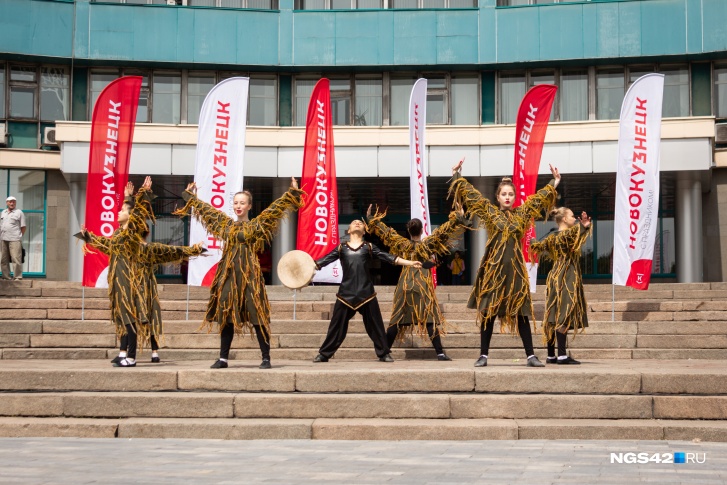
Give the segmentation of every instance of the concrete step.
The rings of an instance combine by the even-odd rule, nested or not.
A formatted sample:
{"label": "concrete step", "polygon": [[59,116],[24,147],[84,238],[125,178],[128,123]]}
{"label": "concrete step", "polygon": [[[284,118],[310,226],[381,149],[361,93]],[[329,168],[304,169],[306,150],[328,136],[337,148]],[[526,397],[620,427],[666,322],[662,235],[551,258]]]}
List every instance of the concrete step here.
{"label": "concrete step", "polygon": [[201,418],[192,420],[184,418],[133,418],[111,419],[79,418],[7,418],[0,418],[0,437],[25,437],[140,438],[195,439],[293,439],[390,440],[395,437],[410,440],[505,440],[528,439],[650,440],[726,442],[727,438],[727,421],[653,420],[627,419],[623,420],[567,419],[363,419],[263,419]]}
{"label": "concrete step", "polygon": [[527,368],[523,359],[516,362],[495,359],[485,368],[473,368],[473,359],[446,362],[432,361],[400,361],[389,364],[379,362],[371,357],[366,361],[333,361],[317,365],[309,361],[275,361],[273,370],[268,371],[258,370],[259,359],[233,362],[229,369],[209,370],[209,362],[163,362],[159,364],[141,363],[134,369],[113,368],[110,364],[96,361],[78,361],[4,360],[0,370],[0,391],[97,391],[101,392],[190,391],[239,392],[387,393],[396,392],[455,393],[478,393],[628,395],[694,395],[713,396],[727,394],[727,369],[721,360],[688,361],[662,360],[657,361],[599,360],[584,361],[580,366],[549,365],[542,369]]}
{"label": "concrete step", "polygon": [[539,394],[535,395],[451,394],[366,394],[234,393],[212,392],[149,392],[134,396],[117,392],[68,392],[64,393],[4,393],[0,402],[0,416],[95,418],[136,417],[159,418],[261,418],[306,419],[329,418],[448,419],[696,419],[727,420],[727,396],[623,396]]}

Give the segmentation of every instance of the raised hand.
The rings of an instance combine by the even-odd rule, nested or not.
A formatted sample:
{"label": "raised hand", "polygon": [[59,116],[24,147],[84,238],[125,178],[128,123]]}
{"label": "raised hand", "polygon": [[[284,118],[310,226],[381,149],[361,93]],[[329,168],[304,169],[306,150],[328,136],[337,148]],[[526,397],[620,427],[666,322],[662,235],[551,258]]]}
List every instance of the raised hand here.
{"label": "raised hand", "polygon": [[465,213],[461,203],[459,201],[455,201],[454,206],[454,207],[456,214],[462,217],[466,216],[465,215]]}
{"label": "raised hand", "polygon": [[195,182],[193,182],[187,185],[186,191],[191,193],[195,195],[197,194],[197,186]]}
{"label": "raised hand", "polygon": [[453,175],[457,173],[458,172],[460,172],[464,161],[464,156],[459,162],[452,167],[452,171]]}
{"label": "raised hand", "polygon": [[127,182],[127,183],[124,189],[124,195],[127,197],[132,196],[134,192],[134,186],[132,182]]}
{"label": "raised hand", "polygon": [[550,169],[555,181],[554,187],[558,186],[561,180],[561,176],[557,168],[558,167],[553,167],[552,164],[549,164]]}
{"label": "raised hand", "polygon": [[151,190],[152,182],[151,177],[149,176],[147,176],[144,181],[142,188],[146,190]]}
{"label": "raised hand", "polygon": [[297,180],[293,177],[291,177],[291,183],[290,187],[296,189],[298,189],[299,188]]}
{"label": "raised hand", "polygon": [[366,218],[369,219],[371,217],[372,205],[371,203],[368,207],[366,214]]}
{"label": "raised hand", "polygon": [[583,227],[587,228],[590,226],[591,222],[591,218],[587,216],[587,214],[584,210],[582,213],[579,221]]}

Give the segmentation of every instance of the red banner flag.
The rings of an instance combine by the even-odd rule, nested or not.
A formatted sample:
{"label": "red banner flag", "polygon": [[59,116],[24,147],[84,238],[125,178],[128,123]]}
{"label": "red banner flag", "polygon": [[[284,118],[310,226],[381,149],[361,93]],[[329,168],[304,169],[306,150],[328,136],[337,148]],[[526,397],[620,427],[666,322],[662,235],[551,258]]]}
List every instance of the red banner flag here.
{"label": "red banner flag", "polygon": [[[557,86],[544,84],[535,86],[528,91],[522,101],[518,111],[516,129],[513,180],[515,187],[515,200],[512,207],[520,206],[527,197],[535,193],[537,179],[545,136],[553,103],[556,95]],[[537,276],[537,261],[531,261],[529,255],[530,240],[536,237],[535,226],[531,225],[523,240],[523,252],[527,265],[530,278],[531,292],[535,291]]]}
{"label": "red banner flag", "polygon": [[[301,187],[308,195],[305,205],[300,209],[298,219],[297,249],[305,251],[315,259],[320,258],[334,249],[339,244],[338,221],[338,203],[330,96],[330,81],[323,77],[315,85],[308,106]],[[336,261],[317,272],[312,281],[323,282],[340,283],[342,278],[341,262]]]}
{"label": "red banner flag", "polygon": [[[97,100],[93,111],[86,198],[85,227],[95,234],[110,238],[118,227],[117,216],[123,202],[125,185],[127,184],[130,155],[142,78],[138,76],[125,76],[113,81],[102,91]],[[94,254],[84,254],[83,286],[94,287],[106,287],[109,260],[106,255],[94,250]]]}

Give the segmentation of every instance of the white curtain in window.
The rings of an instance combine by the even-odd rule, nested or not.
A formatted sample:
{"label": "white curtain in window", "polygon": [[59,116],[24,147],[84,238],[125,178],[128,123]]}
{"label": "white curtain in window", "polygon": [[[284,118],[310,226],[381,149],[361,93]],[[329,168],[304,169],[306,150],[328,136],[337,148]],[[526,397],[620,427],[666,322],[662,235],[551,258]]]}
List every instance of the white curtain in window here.
{"label": "white curtain in window", "polygon": [[90,119],[96,102],[100,94],[106,86],[118,77],[118,73],[93,73],[92,71],[90,79],[91,97],[91,102],[88,120]]}
{"label": "white curtain in window", "polygon": [[207,75],[199,74],[190,74],[188,77],[187,100],[187,123],[196,125],[199,121],[199,116],[202,104],[206,96],[215,84],[215,79],[214,74]]}
{"label": "white curtain in window", "polygon": [[382,126],[382,97],[383,91],[381,79],[355,79],[355,102],[354,125],[361,126]]}
{"label": "white curtain in window", "polygon": [[249,124],[255,126],[272,126],[276,125],[276,80],[271,78],[269,79],[256,79],[254,78],[250,80],[249,93],[250,98],[249,105]]}
{"label": "white curtain in window", "polygon": [[662,117],[684,117],[689,116],[689,84],[688,67],[683,68],[663,69],[661,71],[665,76]]}
{"label": "white curtain in window", "polygon": [[409,120],[409,102],[412,88],[415,82],[415,78],[392,78],[390,82],[391,88],[391,94],[390,98],[391,110],[390,124],[393,126],[408,126]]}
{"label": "white curtain in window", "polygon": [[0,118],[5,118],[5,71],[4,66],[0,63]]}
{"label": "white curtain in window", "polygon": [[295,115],[295,126],[305,126],[306,124],[307,110],[311,95],[317,80],[299,80],[301,79],[295,81],[295,106],[296,110]]}
{"label": "white curtain in window", "polygon": [[716,117],[727,117],[727,66],[716,68],[714,70],[716,105]]}
{"label": "white curtain in window", "polygon": [[181,115],[181,75],[164,73],[158,74],[154,73],[153,81],[152,100],[153,98],[152,122],[157,123],[166,123],[179,124]]}
{"label": "white curtain in window", "polygon": [[59,67],[41,67],[41,89],[40,102],[41,120],[47,121],[68,120],[69,114],[70,99],[69,84],[69,75],[65,68]]}
{"label": "white curtain in window", "polygon": [[563,72],[561,76],[560,99],[560,121],[579,121],[588,119],[588,76],[587,71],[575,71],[571,72]]}
{"label": "white curtain in window", "polygon": [[453,125],[478,125],[479,117],[478,77],[471,77],[452,77],[451,82],[452,123]]}
{"label": "white curtain in window", "polygon": [[500,102],[500,124],[515,124],[517,116],[517,111],[526,91],[525,76],[519,75],[502,75],[500,78],[500,91],[501,95]]}
{"label": "white curtain in window", "polygon": [[621,107],[625,93],[624,86],[624,75],[623,71],[602,71],[597,73],[596,87],[597,91],[597,119],[602,120],[610,120],[619,119]]}

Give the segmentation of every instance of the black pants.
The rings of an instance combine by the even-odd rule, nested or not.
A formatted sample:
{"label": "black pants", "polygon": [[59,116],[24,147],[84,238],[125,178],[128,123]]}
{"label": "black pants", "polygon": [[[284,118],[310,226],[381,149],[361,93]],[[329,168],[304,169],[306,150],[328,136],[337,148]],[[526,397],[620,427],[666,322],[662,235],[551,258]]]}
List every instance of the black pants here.
{"label": "black pants", "polygon": [[387,344],[385,331],[378,300],[375,298],[356,310],[354,310],[344,304],[339,299],[335,303],[330,324],[327,333],[326,337],[319,351],[320,354],[327,358],[331,358],[342,344],[346,336],[350,319],[358,312],[362,315],[366,332],[374,344],[376,355],[381,358],[390,352],[390,348]]}
{"label": "black pants", "polygon": [[[226,360],[229,358],[229,354],[234,336],[234,326],[232,322],[228,322],[221,331],[220,358]],[[264,326],[254,325],[254,328],[263,359],[270,360],[270,336]]]}
{"label": "black pants", "polygon": [[[437,354],[444,354],[444,351],[439,333],[434,327],[433,322],[428,322],[426,325],[427,331],[433,346]],[[395,340],[398,333],[399,327],[395,325],[391,325],[387,330],[386,334],[388,347],[391,348]],[[399,326],[407,326],[413,324],[399,324]]]}
{"label": "black pants", "polygon": [[123,338],[127,338],[127,346],[126,344],[127,352],[127,358],[134,359],[136,358],[137,344],[137,334],[135,329],[133,325],[127,323],[126,328],[126,334],[121,338],[123,343]]}
{"label": "black pants", "polygon": [[547,346],[548,356],[551,357],[555,356],[555,346],[557,341],[558,356],[566,356],[567,354],[566,350],[567,342],[567,333],[562,333],[556,330],[554,330],[551,337],[548,339]]}
{"label": "black pants", "polygon": [[[124,334],[120,340],[120,351],[127,351],[129,341],[128,334]],[[154,336],[150,334],[150,343],[152,351],[157,351],[159,347],[157,342]]]}
{"label": "black pants", "polygon": [[[531,330],[529,325],[529,321],[528,317],[518,315],[518,329],[523,345],[527,357],[534,355]],[[490,343],[492,337],[494,326],[495,316],[484,322],[481,328],[481,355],[488,355]]]}

